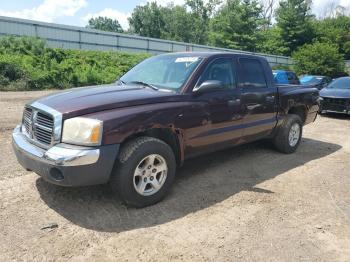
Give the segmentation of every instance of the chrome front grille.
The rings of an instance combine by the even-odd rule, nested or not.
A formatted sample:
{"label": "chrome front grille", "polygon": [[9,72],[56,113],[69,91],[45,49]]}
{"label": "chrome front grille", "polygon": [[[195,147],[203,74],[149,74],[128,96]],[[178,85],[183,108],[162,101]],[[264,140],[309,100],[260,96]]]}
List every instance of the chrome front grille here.
{"label": "chrome front grille", "polygon": [[24,127],[27,134],[31,133],[30,132],[31,125],[32,121],[31,118],[32,120],[32,109],[30,108],[25,108],[23,115],[23,127]]}
{"label": "chrome front grille", "polygon": [[52,117],[44,114],[40,112],[38,112],[35,119],[36,120],[35,124],[34,133],[37,140],[42,143],[47,145],[51,145],[52,143],[53,132],[54,122]]}
{"label": "chrome front grille", "polygon": [[40,112],[38,112],[36,120],[37,120],[37,124],[38,124],[45,127],[52,129],[54,124],[53,118],[46,115]]}
{"label": "chrome front grille", "polygon": [[26,107],[23,114],[22,128],[22,132],[32,141],[40,146],[44,147],[48,147],[52,145],[54,141],[54,117],[46,113],[41,112],[34,108]]}

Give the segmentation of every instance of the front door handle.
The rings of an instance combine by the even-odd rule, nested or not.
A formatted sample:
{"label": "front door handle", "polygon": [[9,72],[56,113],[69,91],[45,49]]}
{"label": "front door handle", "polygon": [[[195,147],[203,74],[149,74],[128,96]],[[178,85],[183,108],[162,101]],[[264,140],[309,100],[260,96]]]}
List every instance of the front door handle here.
{"label": "front door handle", "polygon": [[266,98],[266,102],[274,102],[275,100],[275,96],[273,95],[271,96],[267,96]]}
{"label": "front door handle", "polygon": [[240,105],[241,101],[240,99],[232,99],[234,100],[229,100],[228,103],[229,106],[236,106]]}

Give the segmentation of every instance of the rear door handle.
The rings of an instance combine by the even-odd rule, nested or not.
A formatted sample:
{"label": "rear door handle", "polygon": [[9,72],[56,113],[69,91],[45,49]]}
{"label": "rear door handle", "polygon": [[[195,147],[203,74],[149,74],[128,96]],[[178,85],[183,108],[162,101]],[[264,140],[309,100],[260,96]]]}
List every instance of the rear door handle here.
{"label": "rear door handle", "polygon": [[232,99],[234,100],[229,100],[228,103],[229,106],[236,106],[240,105],[241,101],[240,99]]}

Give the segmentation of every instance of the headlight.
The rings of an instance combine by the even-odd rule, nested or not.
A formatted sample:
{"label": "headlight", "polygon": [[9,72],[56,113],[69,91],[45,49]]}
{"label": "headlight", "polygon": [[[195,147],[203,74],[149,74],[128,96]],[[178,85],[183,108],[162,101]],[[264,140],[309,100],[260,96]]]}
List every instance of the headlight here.
{"label": "headlight", "polygon": [[73,144],[82,145],[100,145],[102,136],[103,126],[102,121],[94,119],[87,118],[81,117],[74,118],[68,119],[64,121],[63,129],[62,142]]}

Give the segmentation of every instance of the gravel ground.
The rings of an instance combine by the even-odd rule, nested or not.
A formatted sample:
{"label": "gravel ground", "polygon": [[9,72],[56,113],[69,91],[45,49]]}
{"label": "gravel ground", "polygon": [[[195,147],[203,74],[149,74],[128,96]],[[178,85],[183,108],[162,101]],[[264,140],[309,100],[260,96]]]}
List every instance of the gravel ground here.
{"label": "gravel ground", "polygon": [[[315,123],[305,127],[303,140],[298,151],[290,156],[276,152],[267,142],[259,142],[189,160],[178,172],[178,176],[168,197],[159,204],[143,209],[128,208],[112,195],[107,186],[100,186],[81,188],[63,188],[48,184],[35,174],[24,170],[17,164],[11,146],[11,131],[20,120],[24,103],[49,92],[0,93],[0,224],[0,261],[20,260],[31,261],[57,260],[88,261],[304,261],[350,261],[350,117],[332,116],[319,117]],[[56,223],[58,228],[40,229],[51,223]]]}

